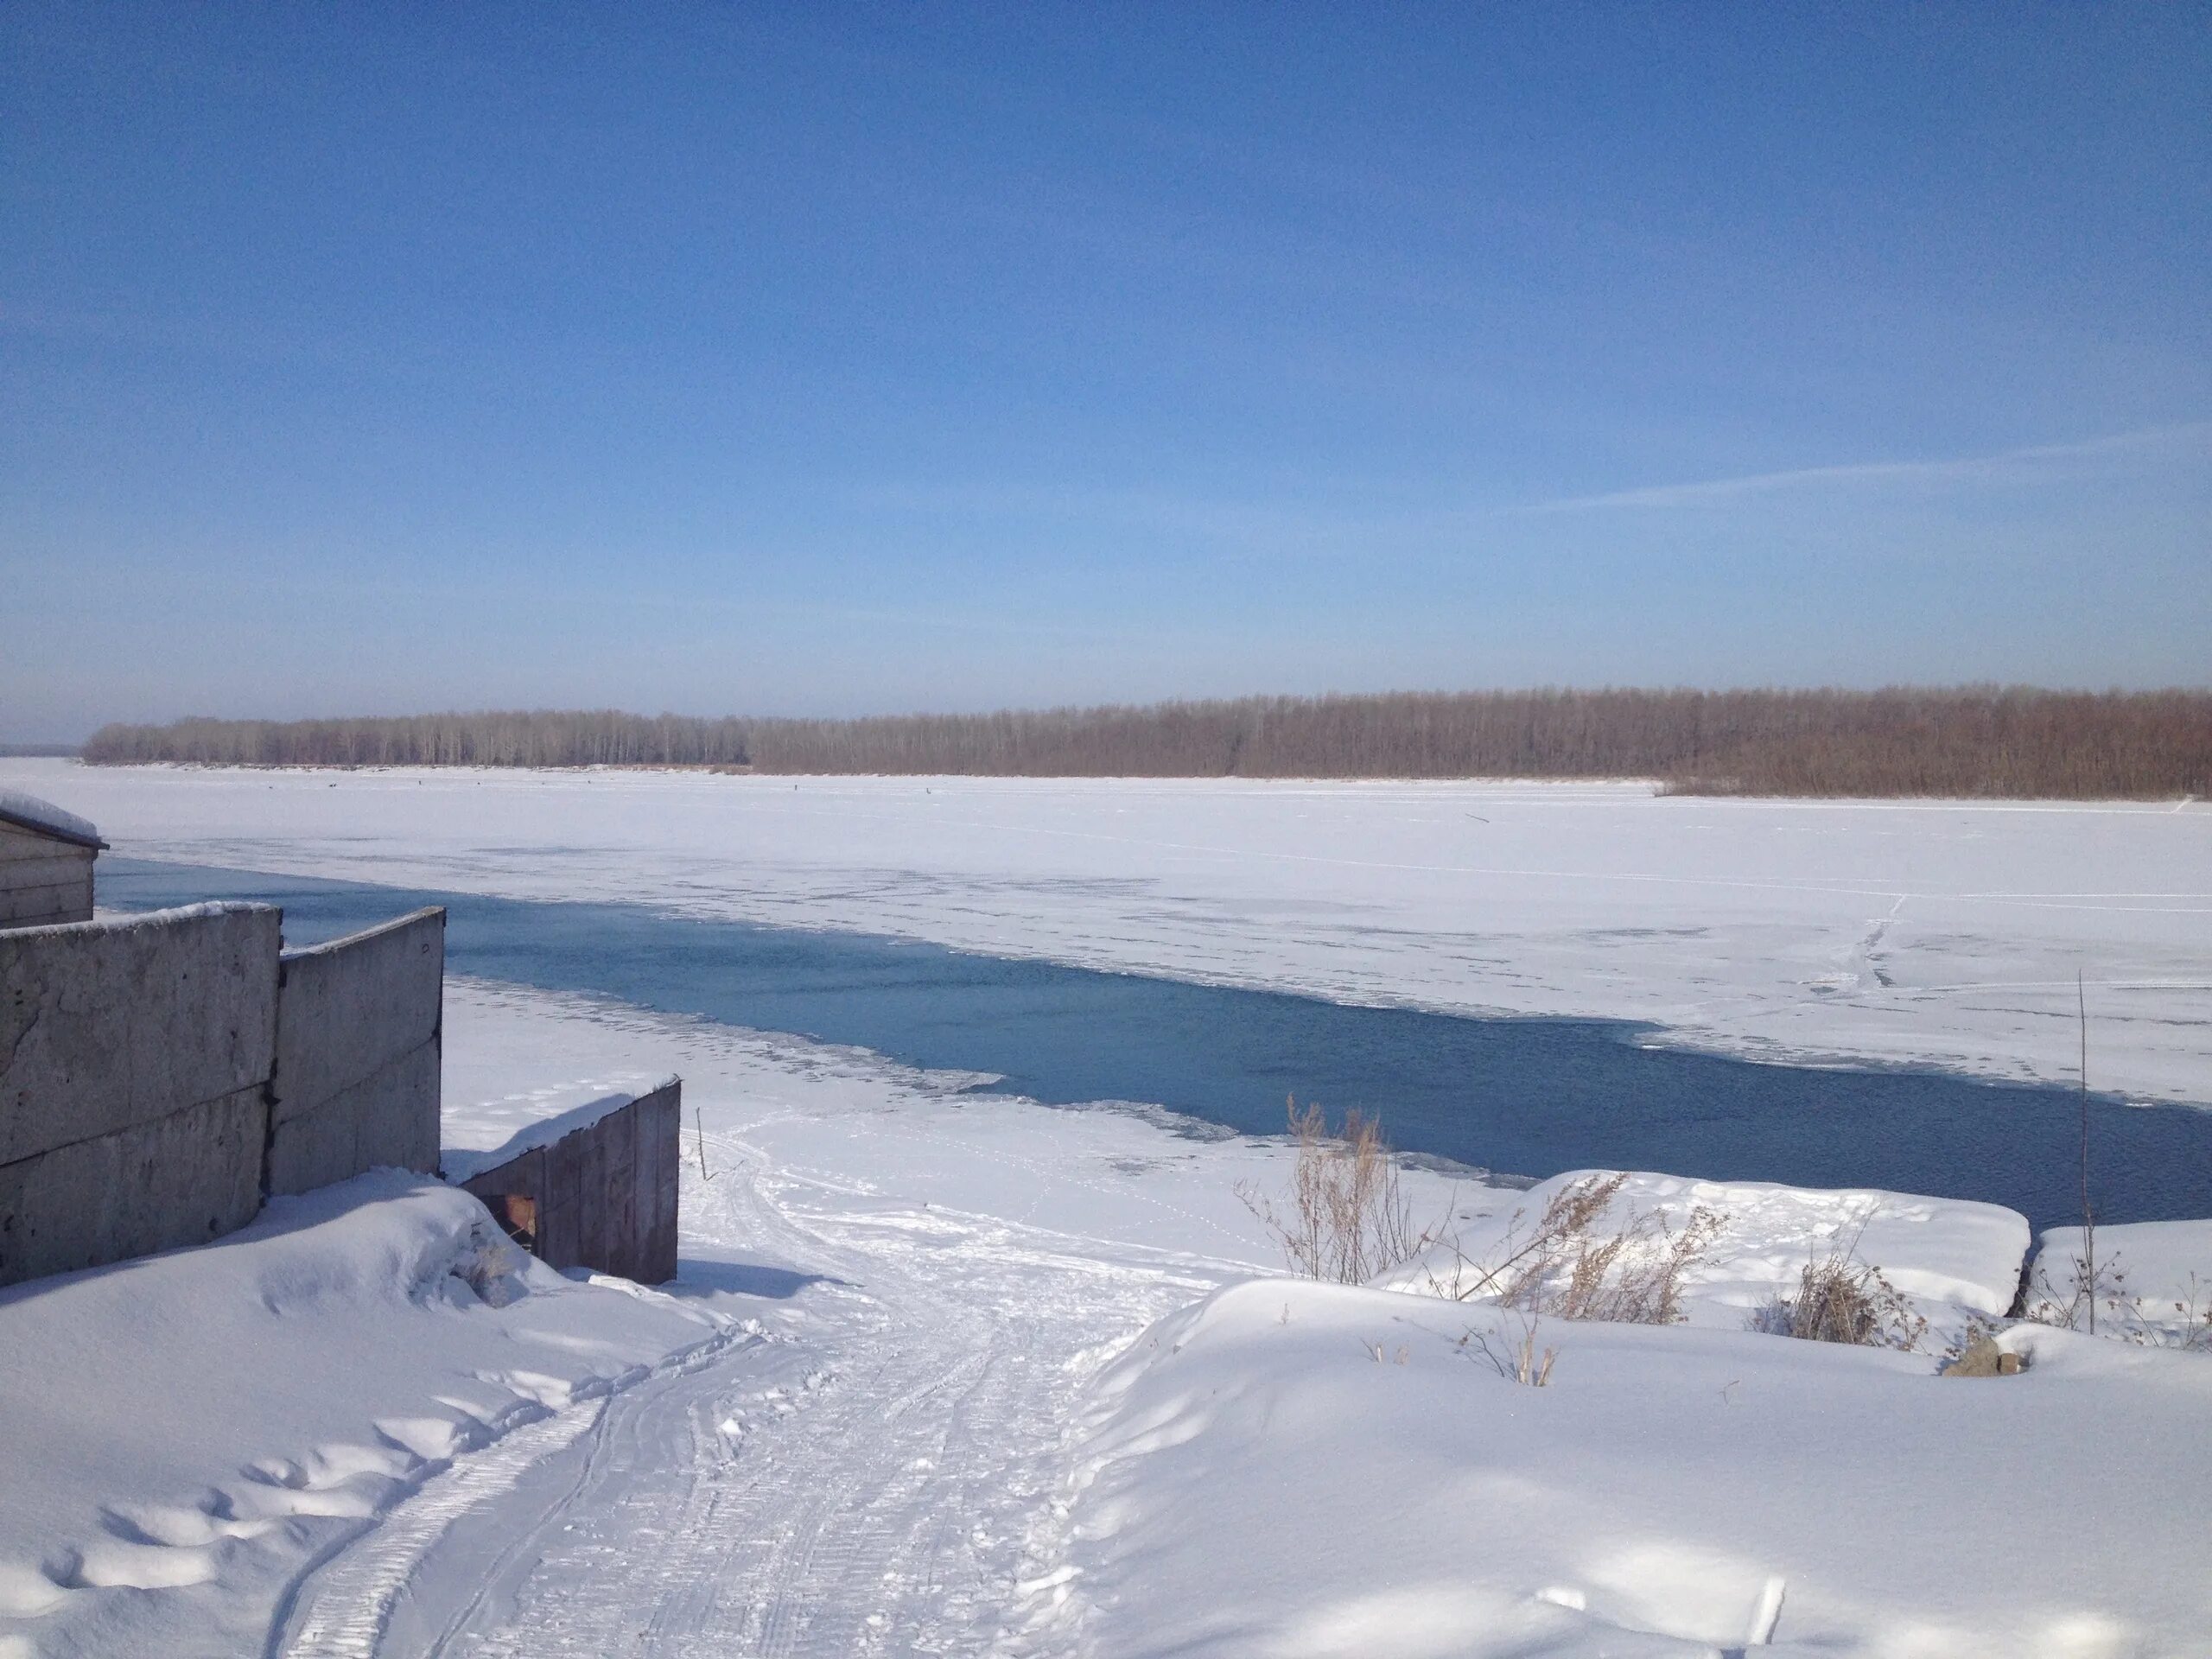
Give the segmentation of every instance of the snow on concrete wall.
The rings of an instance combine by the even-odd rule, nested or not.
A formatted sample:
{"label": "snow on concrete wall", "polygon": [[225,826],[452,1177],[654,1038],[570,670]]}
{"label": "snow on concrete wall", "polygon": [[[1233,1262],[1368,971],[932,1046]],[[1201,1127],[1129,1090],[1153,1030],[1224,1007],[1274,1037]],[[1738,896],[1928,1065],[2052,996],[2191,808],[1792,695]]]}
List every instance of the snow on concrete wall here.
{"label": "snow on concrete wall", "polygon": [[662,1283],[676,1275],[681,1084],[676,1080],[559,1138],[468,1178],[462,1185],[484,1201],[534,1253],[555,1268],[585,1267],[648,1284]]}
{"label": "snow on concrete wall", "polygon": [[429,908],[327,945],[282,954],[281,910],[264,905],[207,904],[125,918],[0,931],[0,1285],[201,1242],[245,1225],[270,1192],[294,1193],[390,1165],[429,1173],[438,1165],[443,912]]}
{"label": "snow on concrete wall", "polygon": [[268,1081],[276,1052],[280,911],[268,906],[204,905],[117,920],[0,931],[0,1285],[200,1241],[242,1226],[260,1209]]}
{"label": "snow on concrete wall", "polygon": [[340,940],[285,953],[282,961],[276,1063],[271,1084],[267,1190],[274,1195],[301,1192],[383,1166],[432,1173],[438,1167],[444,911],[429,907]]}

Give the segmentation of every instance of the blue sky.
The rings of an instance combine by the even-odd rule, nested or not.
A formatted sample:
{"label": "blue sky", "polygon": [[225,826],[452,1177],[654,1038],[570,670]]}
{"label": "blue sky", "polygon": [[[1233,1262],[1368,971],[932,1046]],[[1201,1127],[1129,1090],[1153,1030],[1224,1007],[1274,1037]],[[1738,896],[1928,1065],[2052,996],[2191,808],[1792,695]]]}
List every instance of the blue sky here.
{"label": "blue sky", "polygon": [[78,737],[105,720],[542,704],[830,714],[1274,691],[1559,683],[2208,683],[2212,614],[2212,8],[2063,6],[84,7],[16,2],[0,30],[0,740]]}

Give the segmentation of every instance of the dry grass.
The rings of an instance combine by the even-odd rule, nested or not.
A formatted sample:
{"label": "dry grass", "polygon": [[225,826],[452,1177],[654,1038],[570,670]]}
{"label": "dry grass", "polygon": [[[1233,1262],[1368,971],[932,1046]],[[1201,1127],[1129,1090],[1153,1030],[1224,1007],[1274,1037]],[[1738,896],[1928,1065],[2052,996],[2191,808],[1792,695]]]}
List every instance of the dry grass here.
{"label": "dry grass", "polygon": [[1748,1323],[1753,1330],[1802,1339],[1911,1351],[1927,1336],[1928,1323],[1878,1268],[1858,1257],[1855,1236],[1804,1264],[1795,1296],[1777,1296],[1753,1313]]}
{"label": "dry grass", "polygon": [[1629,1178],[1624,1173],[1580,1178],[1557,1191],[1532,1224],[1517,1211],[1502,1243],[1488,1260],[1475,1261],[1457,1251],[1450,1271],[1431,1274],[1431,1289],[1456,1301],[1491,1300],[1534,1316],[1656,1325],[1680,1322],[1685,1275],[1712,1245],[1726,1218],[1705,1206],[1697,1207],[1680,1231],[1672,1230],[1657,1213],[1630,1214],[1622,1224],[1600,1228]]}
{"label": "dry grass", "polygon": [[1348,1111],[1340,1128],[1332,1131],[1318,1103],[1300,1109],[1293,1098],[1288,1106],[1288,1128],[1298,1147],[1290,1192],[1281,1202],[1240,1181],[1236,1193],[1279,1243],[1293,1271],[1315,1279],[1357,1285],[1413,1258],[1429,1243],[1429,1235],[1414,1228],[1410,1202],[1402,1192],[1398,1163],[1382,1136],[1379,1119],[1355,1109]]}
{"label": "dry grass", "polygon": [[2104,1308],[2113,1326],[2120,1326],[2125,1314],[2133,1312],[2134,1300],[2126,1286],[2126,1270],[2117,1257],[2102,1262],[2095,1261],[2093,1244],[2070,1257],[2069,1283],[2063,1290],[2053,1280],[2047,1267],[2038,1263],[2023,1306],[2024,1317],[2033,1323],[2095,1333],[2098,1309]]}

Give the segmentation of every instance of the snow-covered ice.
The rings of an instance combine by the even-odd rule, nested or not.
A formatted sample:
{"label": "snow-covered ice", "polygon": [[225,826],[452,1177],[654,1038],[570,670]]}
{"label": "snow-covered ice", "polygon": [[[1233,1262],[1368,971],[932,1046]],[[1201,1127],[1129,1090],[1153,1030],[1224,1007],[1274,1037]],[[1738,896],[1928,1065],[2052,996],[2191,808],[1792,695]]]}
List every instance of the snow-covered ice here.
{"label": "snow-covered ice", "polygon": [[2073,1081],[2076,1073],[2075,974],[2088,981],[2093,1084],[2152,1099],[2212,1102],[2212,804],[1805,802],[1659,797],[1649,785],[779,778],[641,772],[302,772],[85,767],[63,760],[0,760],[0,779],[96,816],[119,854],[520,897],[628,899],[722,918],[880,931],[991,952],[1433,1008],[1637,1019],[1672,1040],[1758,1056],[1933,1063],[1997,1078]]}

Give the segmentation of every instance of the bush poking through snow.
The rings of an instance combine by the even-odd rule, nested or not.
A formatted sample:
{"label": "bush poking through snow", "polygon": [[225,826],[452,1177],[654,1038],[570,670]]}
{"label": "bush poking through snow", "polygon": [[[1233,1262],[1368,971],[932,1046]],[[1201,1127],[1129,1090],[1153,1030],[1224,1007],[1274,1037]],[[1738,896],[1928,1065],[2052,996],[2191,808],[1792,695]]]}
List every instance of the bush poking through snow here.
{"label": "bush poking through snow", "polygon": [[1878,1268],[1858,1257],[1854,1240],[1804,1264],[1796,1296],[1777,1296],[1750,1315],[1750,1329],[1802,1339],[1912,1351],[1927,1334],[1928,1323]]}
{"label": "bush poking through snow", "polygon": [[1554,1192],[1525,1239],[1520,1235],[1525,1215],[1517,1212],[1493,1259],[1477,1262],[1457,1252],[1451,1274],[1432,1280],[1436,1293],[1459,1301],[1491,1300],[1528,1313],[1567,1319],[1660,1325],[1681,1321],[1684,1276],[1713,1244],[1726,1218],[1704,1205],[1694,1209],[1680,1231],[1672,1230],[1657,1213],[1630,1214],[1620,1225],[1600,1227],[1629,1178],[1624,1173],[1583,1177]]}
{"label": "bush poking through snow", "polygon": [[1525,1386],[1547,1387],[1559,1353],[1554,1347],[1545,1346],[1539,1356],[1535,1344],[1540,1321],[1535,1315],[1524,1313],[1521,1318],[1519,1339],[1516,1342],[1501,1331],[1494,1333],[1471,1328],[1459,1340],[1459,1350],[1488,1363],[1501,1378]]}
{"label": "bush poking through snow", "polygon": [[2082,1330],[2134,1345],[2212,1353],[2212,1292],[2201,1291],[2196,1274],[2189,1274],[2186,1288],[2170,1300],[2171,1313],[2156,1295],[2143,1295],[2129,1288],[2127,1270],[2118,1255],[2092,1262],[2084,1251],[2069,1255],[2064,1284],[2055,1283],[2048,1269],[2038,1265],[2024,1301],[2024,1318],[2031,1322],[2071,1330]]}
{"label": "bush poking through snow", "polygon": [[1298,1147],[1290,1193],[1283,1205],[1241,1181],[1236,1193],[1277,1240],[1294,1273],[1344,1284],[1360,1284],[1412,1258],[1430,1241],[1427,1234],[1416,1232],[1394,1155],[1381,1134],[1379,1119],[1353,1109],[1346,1113],[1341,1129],[1332,1133],[1319,1104],[1299,1109],[1294,1098],[1288,1107],[1289,1130]]}
{"label": "bush poking through snow", "polygon": [[2031,1322],[2095,1333],[2098,1311],[2105,1310],[2113,1329],[2105,1334],[2113,1334],[2126,1328],[2126,1315],[2134,1312],[2134,1300],[2126,1287],[2126,1271],[2117,1257],[2098,1262],[2087,1248],[2070,1255],[2065,1286],[2055,1284],[2049,1269],[2039,1261],[2024,1306],[2024,1315]]}

